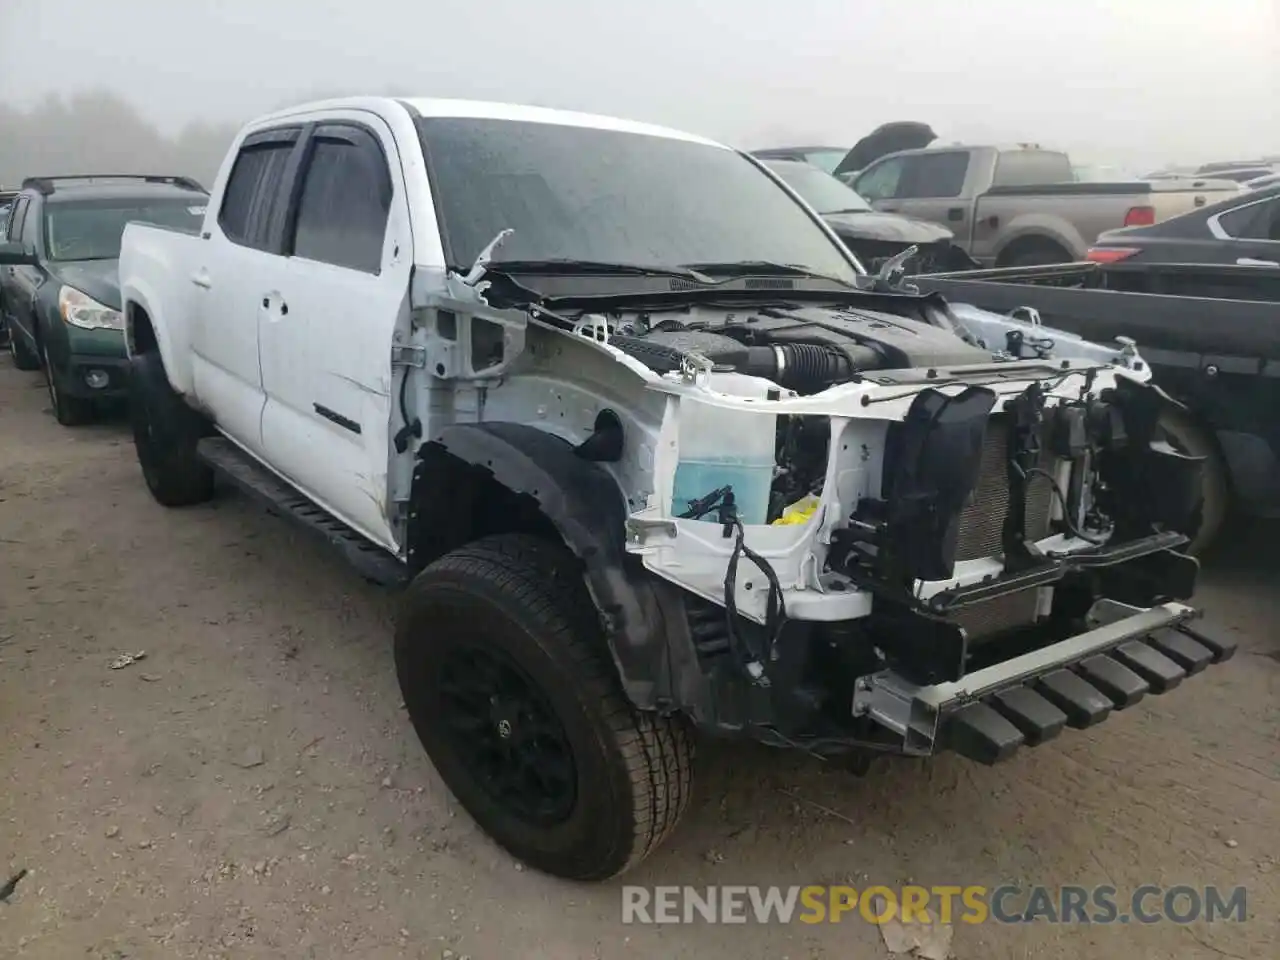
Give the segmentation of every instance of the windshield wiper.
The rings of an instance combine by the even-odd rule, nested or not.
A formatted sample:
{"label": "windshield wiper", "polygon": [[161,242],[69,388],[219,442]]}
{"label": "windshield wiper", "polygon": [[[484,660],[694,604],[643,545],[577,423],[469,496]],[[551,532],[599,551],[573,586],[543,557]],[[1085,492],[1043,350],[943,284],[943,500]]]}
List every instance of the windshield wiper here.
{"label": "windshield wiper", "polygon": [[693,268],[683,266],[674,267],[564,258],[493,260],[486,265],[489,272],[536,272],[545,271],[549,273],[580,275],[616,275],[658,277],[677,277],[708,285],[716,283],[711,277]]}
{"label": "windshield wiper", "polygon": [[761,260],[747,260],[749,261],[699,263],[682,265],[688,269],[700,271],[708,275],[731,277],[758,276],[789,276],[823,280],[849,287],[854,286],[850,282],[811,269],[799,264],[785,264]]}

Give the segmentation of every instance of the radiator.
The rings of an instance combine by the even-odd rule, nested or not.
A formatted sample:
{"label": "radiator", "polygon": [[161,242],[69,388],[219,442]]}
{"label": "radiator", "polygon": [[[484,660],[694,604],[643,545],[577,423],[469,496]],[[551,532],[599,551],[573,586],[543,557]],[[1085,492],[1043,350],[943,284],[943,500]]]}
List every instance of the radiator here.
{"label": "radiator", "polygon": [[[990,418],[984,439],[979,476],[969,503],[961,513],[957,540],[956,561],[995,556],[1002,553],[1002,530],[1009,503],[1009,490],[1006,471],[1008,444],[1008,418],[1003,414]],[[1035,618],[1039,591],[1031,589],[959,610],[952,617],[952,621],[966,629],[972,641],[1032,622]],[[1025,535],[1033,542],[1049,535],[1054,496],[1050,480],[1034,473],[1027,486]],[[1046,450],[1039,465],[1052,476],[1055,464]]]}

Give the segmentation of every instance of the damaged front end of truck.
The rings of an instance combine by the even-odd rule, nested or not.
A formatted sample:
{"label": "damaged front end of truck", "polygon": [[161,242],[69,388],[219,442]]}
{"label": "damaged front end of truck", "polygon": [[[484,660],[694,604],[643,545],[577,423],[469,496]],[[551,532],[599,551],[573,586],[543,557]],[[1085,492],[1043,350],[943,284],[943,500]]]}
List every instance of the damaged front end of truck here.
{"label": "damaged front end of truck", "polygon": [[[768,525],[746,527],[735,517],[731,489],[718,488],[690,506],[664,490],[681,469],[678,441],[657,464],[658,505],[631,516],[631,548],[650,570],[688,589],[689,636],[703,682],[693,711],[711,728],[749,731],[762,740],[826,753],[855,748],[924,755],[951,748],[985,763],[1005,759],[1020,746],[1046,742],[1067,727],[1085,728],[1230,656],[1234,649],[1193,629],[1197,561],[1179,552],[1198,523],[1201,462],[1164,444],[1158,433],[1159,414],[1171,401],[1153,386],[1103,367],[1062,363],[992,369],[900,371],[868,381],[829,404],[774,402],[768,417],[825,421],[828,431],[826,474],[806,497],[807,518],[797,525],[775,510]],[[687,412],[696,418],[706,400],[694,399]]]}
{"label": "damaged front end of truck", "polygon": [[[987,764],[1053,738],[1066,727],[1085,728],[1232,655],[1234,648],[1195,629],[1197,560],[1181,552],[1198,525],[1202,462],[1166,444],[1158,423],[1174,402],[1154,386],[1133,344],[1107,348],[1057,331],[884,288],[860,292],[854,305],[731,310],[687,304],[664,319],[661,311],[569,309],[472,293],[483,272],[423,290],[415,304],[428,332],[441,314],[504,329],[509,352],[485,376],[456,373],[436,359],[469,344],[463,334],[425,347],[424,368],[479,394],[466,406],[475,422],[427,430],[416,477],[440,469],[441,458],[461,459],[538,505],[582,560],[623,687],[640,709],[686,714],[703,730],[828,755],[931,754],[950,749]],[[576,434],[560,421],[572,409],[582,410]],[[617,492],[618,507],[592,513]],[[520,446],[509,467],[499,451]]]}

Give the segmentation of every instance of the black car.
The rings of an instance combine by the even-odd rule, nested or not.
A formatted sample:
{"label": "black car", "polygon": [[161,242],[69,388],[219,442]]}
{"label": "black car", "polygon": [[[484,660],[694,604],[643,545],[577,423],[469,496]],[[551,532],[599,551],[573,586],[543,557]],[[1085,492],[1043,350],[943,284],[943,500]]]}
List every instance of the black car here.
{"label": "black car", "polygon": [[1280,183],[1259,190],[1238,192],[1224,200],[1148,226],[1120,228],[1101,233],[1086,255],[1088,260],[1108,265],[1109,271],[1120,280],[1129,272],[1126,268],[1156,264],[1235,264],[1280,272]]}
{"label": "black car", "polygon": [[876,272],[882,262],[914,245],[919,246],[919,253],[908,266],[909,272],[937,272],[969,269],[978,266],[967,254],[953,243],[954,234],[941,225],[927,221],[875,210],[856,192],[836,178],[809,164],[800,161],[760,159],[762,163],[776,174],[816,211],[870,272]]}
{"label": "black car", "polygon": [[199,229],[208,197],[203,187],[187,177],[96,175],[91,176],[28,178],[12,204],[0,250],[0,313],[9,331],[9,349],[18,370],[44,370],[55,417],[65,426],[90,420],[99,401],[124,397],[126,361],[117,263],[124,226],[134,220]]}

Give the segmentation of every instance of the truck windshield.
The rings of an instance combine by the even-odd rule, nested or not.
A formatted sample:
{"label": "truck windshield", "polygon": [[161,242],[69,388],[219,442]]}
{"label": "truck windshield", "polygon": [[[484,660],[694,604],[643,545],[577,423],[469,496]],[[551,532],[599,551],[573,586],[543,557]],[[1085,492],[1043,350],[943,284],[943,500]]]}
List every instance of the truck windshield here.
{"label": "truck windshield", "polygon": [[118,198],[53,202],[47,205],[45,212],[45,236],[48,259],[55,261],[71,261],[115,259],[119,256],[123,231],[129,221],[138,221],[190,230],[199,230],[205,213],[206,198],[199,195],[188,197],[164,198]]}
{"label": "truck windshield", "polygon": [[427,118],[419,121],[420,134],[432,167],[433,187],[452,266],[465,268],[501,229],[514,230],[493,261],[585,260],[669,269],[689,264],[770,263],[802,267],[808,271],[853,282],[856,270],[803,208],[749,160],[728,149],[685,140],[619,131],[548,123],[474,118]]}

